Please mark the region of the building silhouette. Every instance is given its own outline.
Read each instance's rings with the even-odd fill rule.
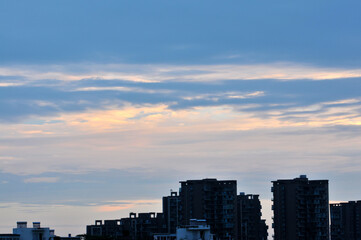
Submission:
[[[237,184],[236,180],[201,179],[203,180],[193,180],[181,181],[181,186],[178,193],[171,190],[170,196],[163,196],[163,213],[130,213],[128,218],[124,218],[112,220],[96,220],[94,225],[87,225],[87,237],[91,240],[98,240],[101,238],[124,240],[146,240],[155,238],[164,239],[173,239],[180,228],[196,231],[201,230],[198,228],[188,228],[196,222],[208,226],[213,239],[221,240],[263,240],[267,239],[267,226],[264,220],[261,219],[261,206],[258,195],[247,195],[241,194],[237,197]]]
[[[361,201],[351,201],[347,202],[334,204],[330,204],[331,222],[331,240],[345,240],[343,239],[352,240],[361,240]]]
[[[261,213],[261,204],[259,199],[259,195],[255,195],[240,193],[237,197],[237,216],[239,225],[238,228],[238,236],[240,240],[267,240],[268,235],[267,231],[268,227],[265,222],[265,220],[261,219],[262,214]]]
[[[120,219],[118,220],[106,220],[105,219],[104,224],[102,220],[96,220],[94,225],[88,225],[87,227],[87,231],[86,231],[88,236],[101,237],[109,236],[115,239],[125,236],[123,237],[129,236],[129,231],[126,233],[124,232],[125,230],[123,225]]]
[[[166,227],[163,214],[159,213],[149,212],[151,213],[139,213],[138,215],[135,213],[130,213],[128,218],[124,218],[113,220],[104,220],[104,224],[102,220],[96,220],[94,225],[87,225],[87,235],[93,237],[114,239],[125,240],[153,240],[153,235],[156,233],[166,233]]]
[[[179,214],[180,208],[180,198],[177,193],[178,192],[172,191],[171,190],[171,194],[172,195],[163,197],[162,206],[163,204],[163,212],[165,221],[167,228],[167,233],[170,233],[175,234],[178,226],[180,225],[179,220],[180,212]]]
[[[181,202],[179,220],[182,225],[189,225],[191,219],[205,219],[211,230],[212,234],[214,234],[217,239],[238,239],[237,203],[237,184],[235,180],[225,180],[219,181],[216,179],[205,179],[201,180],[193,180],[181,181],[180,196],[180,204]]]
[[[287,180],[282,180],[272,181],[273,185],[272,189],[273,195],[273,204],[272,208],[274,213],[273,225],[274,231],[274,240],[329,240],[329,209],[328,180],[308,180],[307,175],[302,175],[298,178]]]
[[[20,235],[18,234],[0,234],[0,240],[20,240]]]

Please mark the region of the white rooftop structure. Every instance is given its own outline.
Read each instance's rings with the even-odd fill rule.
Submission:
[[[210,226],[206,224],[206,220],[192,219],[190,221],[190,225],[185,226],[177,228],[177,232],[176,237],[177,240],[213,240],[213,234],[210,233]]]

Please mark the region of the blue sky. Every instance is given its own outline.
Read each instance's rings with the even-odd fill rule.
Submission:
[[[358,184],[361,174],[360,152],[361,110],[361,60],[360,1],[232,1],[157,0],[147,1],[69,1],[20,1],[2,0],[0,7],[0,191],[5,193],[0,203],[0,232],[9,232],[18,220],[39,221],[55,229],[60,235],[84,233],[86,225],[97,219],[126,217],[129,211],[161,211],[161,197],[169,193],[169,189],[178,189],[180,180],[213,177],[238,180],[238,191],[260,194],[264,204],[264,215],[270,223],[270,181],[282,178],[292,178],[305,173],[312,179],[322,178],[330,180],[330,201],[358,200],[361,194]]]

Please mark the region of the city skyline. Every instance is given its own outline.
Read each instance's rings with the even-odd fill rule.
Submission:
[[[169,212],[167,211],[172,211],[171,215],[179,217],[178,214],[182,214],[181,209],[185,207],[181,202],[185,203],[183,197],[179,195],[182,191],[184,195],[184,184],[193,187],[193,183],[205,185],[201,187],[199,186],[195,188],[195,195],[190,198],[195,199],[199,199],[195,201],[196,205],[198,204],[195,214],[202,219],[203,213],[201,214],[203,208],[207,209],[208,207],[206,205],[202,205],[199,198],[204,198],[208,199],[210,197],[206,194],[212,187],[208,184],[213,182],[213,184],[223,186],[221,185],[225,185],[224,191],[222,194],[226,193],[227,197],[225,203],[227,202],[222,208],[229,209],[228,203],[228,194],[227,190],[232,183],[237,185],[237,180],[220,180],[213,178],[207,178],[203,179],[195,179],[183,181],[178,181],[181,185],[178,192],[171,189],[168,195],[159,198],[162,200],[139,201],[135,204],[131,204],[129,200],[128,204],[127,201],[119,202],[121,201],[116,202],[118,207],[113,204],[115,203],[109,203],[111,205],[99,207],[103,209],[99,212],[102,212],[101,218],[94,218],[96,215],[94,211],[90,211],[88,208],[89,213],[94,215],[87,215],[93,217],[93,221],[95,220],[95,225],[92,227],[98,228],[98,223],[103,226],[103,220],[105,225],[108,220],[110,225],[115,224],[112,222],[127,221],[126,218],[137,218],[138,216],[145,219],[149,218],[164,219],[164,223],[159,222],[156,224],[164,224],[159,231],[168,231],[168,234],[176,229],[170,230],[171,224],[175,226],[172,227],[183,226],[187,225],[187,218],[181,217],[177,220],[179,224],[168,222],[168,216]],[[299,188],[297,191],[301,190],[305,192],[300,195],[304,197],[303,203],[305,203],[305,199],[310,202],[319,201],[318,199],[322,199],[325,197],[328,203],[321,203],[324,205],[330,205],[326,208],[328,209],[331,208],[331,211],[327,210],[327,215],[331,213],[330,218],[335,220],[330,222],[326,221],[324,222],[331,227],[333,223],[338,227],[340,219],[339,218],[339,213],[332,209],[338,206],[345,206],[349,204],[353,204],[360,203],[361,201],[329,201],[328,198],[329,194],[328,189],[328,179],[312,179],[308,180],[307,175],[301,175],[293,179],[279,179],[274,181],[270,181],[274,184],[271,188],[271,192],[273,193],[273,197],[270,199],[259,199],[259,194],[251,194],[243,192],[234,192],[235,197],[237,193],[237,201],[232,204],[238,205],[238,211],[240,206],[240,201],[247,199],[248,201],[249,207],[254,204],[259,204],[259,210],[262,215],[258,215],[256,206],[255,211],[256,212],[252,212],[250,216],[255,217],[259,217],[261,223],[262,221],[266,221],[266,225],[269,238],[273,238],[274,232],[274,227],[275,221],[270,221],[271,217],[274,220],[275,216],[275,205],[279,207],[289,207],[289,203],[294,208],[294,200],[298,199],[297,194],[293,193],[297,188],[293,188],[296,186],[303,182],[304,182],[303,187]],[[286,190],[288,196],[283,201],[289,202],[284,206],[284,203],[280,205],[279,193],[276,194],[274,193],[280,191],[275,189],[280,184],[284,183],[289,184],[289,187],[292,186],[290,189]],[[80,229],[79,226],[63,225],[57,225],[61,229],[60,234],[56,232],[55,234],[56,236],[68,234],[70,229]],[[121,215],[109,215],[113,217],[110,219],[104,219],[98,220],[103,217],[107,216],[104,212],[111,212],[118,211],[123,210]],[[170,210],[168,205],[169,204],[169,197],[174,199],[170,201],[175,201],[174,196],[179,200],[175,200],[179,203],[173,203],[172,208],[176,207],[177,210],[174,212],[175,209]],[[238,212],[237,218],[239,218],[236,222],[239,227],[243,225],[240,222],[242,218],[240,213]],[[145,208],[145,213],[139,210],[144,209],[141,205],[149,205],[153,204],[152,208]],[[87,222],[86,230],[86,235],[93,231],[87,228],[91,226]],[[288,209],[287,211],[290,215],[287,216],[287,218],[291,217],[294,213],[292,209]],[[211,199],[214,201],[216,200],[217,191],[214,191]],[[162,204],[162,209],[157,209],[156,203],[159,202]],[[65,215],[69,214],[74,217],[75,212],[64,212]],[[358,217],[357,212],[350,212],[349,210],[348,214],[352,214]],[[40,212],[34,212],[37,217],[42,215],[40,210]],[[292,222],[297,222],[300,220],[292,217]],[[85,234],[81,231],[75,234],[77,235],[81,235]],[[28,221],[17,221],[17,224],[21,223],[25,223]],[[352,227],[356,227],[359,232],[358,224]],[[10,233],[10,231],[6,229],[5,233]],[[119,204],[126,205],[122,207],[119,207]],[[296,234],[298,233],[290,231],[291,234]],[[32,222],[35,224],[39,224],[41,222]],[[110,226],[111,231],[114,231],[113,227]],[[350,224],[350,222],[346,222],[342,224]],[[265,216],[266,220],[260,219]],[[309,190],[304,190],[304,187],[306,187]],[[286,189],[280,186],[284,191]],[[209,224],[207,220],[200,220],[205,221]],[[5,225],[1,227],[5,229]],[[188,195],[188,190],[187,192],[185,195]],[[129,204],[132,206],[125,206]],[[310,193],[312,195],[306,195]],[[161,213],[161,216],[157,215]],[[281,217],[285,219],[285,216]],[[281,223],[275,223],[278,225]],[[126,210],[128,211],[125,215]],[[254,198],[256,200],[254,203]],[[325,212],[321,214],[326,214]],[[279,219],[279,216],[276,218]],[[322,197],[320,197],[320,193]],[[74,211],[75,209],[71,209]],[[16,216],[12,216],[13,218]],[[158,225],[159,227],[162,225]],[[335,216],[331,215],[334,214]],[[85,215],[83,211],[84,216]],[[158,232],[156,233],[162,233]]]
[[[345,2],[340,0],[291,2],[286,0],[249,2],[232,0],[224,2],[215,1],[167,0],[138,1],[112,0],[13,1],[3,0],[0,4],[0,189],[3,194],[0,200],[0,232],[7,232],[19,221],[39,221],[56,229],[60,235],[85,233],[84,226],[96,219],[114,219],[132,212],[151,212],[161,208],[161,196],[166,196],[171,189],[177,191],[179,180],[213,178],[238,180],[237,191],[260,195],[264,215],[269,226],[271,222],[271,181],[278,179],[291,179],[304,173],[311,179],[329,179],[329,202],[346,202],[361,199],[361,191],[358,186],[361,179],[361,60],[360,1],[352,0]]]

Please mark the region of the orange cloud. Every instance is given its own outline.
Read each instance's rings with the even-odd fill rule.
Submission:
[[[361,118],[358,113],[358,106],[338,106],[338,104],[354,103],[360,100],[356,99],[346,99],[335,102],[326,102],[304,107],[287,108],[280,110],[263,111],[261,116],[256,113],[241,110],[255,105],[245,105],[237,109],[231,106],[224,105],[222,106],[198,107],[190,109],[171,110],[166,104],[153,105],[149,104],[144,106],[128,105],[120,109],[115,108],[110,108],[106,110],[92,110],[81,113],[67,113],[51,119],[54,123],[50,123],[48,118],[43,125],[18,124],[13,126],[8,126],[3,130],[9,134],[17,133],[24,136],[29,135],[47,135],[51,134],[57,136],[72,135],[76,133],[82,134],[137,131],[146,134],[180,132],[187,133],[217,131],[232,131],[257,129],[293,127],[306,126],[317,127],[335,125],[361,125]],[[145,139],[137,139],[134,143],[141,144],[138,146],[144,146],[147,144]],[[267,117],[263,117],[266,113]]]
[[[97,210],[99,212],[109,212],[118,211],[120,210],[129,209],[135,206],[134,204],[130,204],[126,205],[120,205],[116,206],[112,205],[106,205],[98,207]]]
[[[140,205],[150,205],[159,204],[161,200],[157,199],[153,199],[155,200],[149,199],[151,200],[144,200],[124,201],[122,200],[112,201],[113,203],[112,204],[108,204],[96,207],[96,211],[101,212],[110,212],[117,211],[134,208]],[[117,202],[121,203],[122,204],[117,204]]]

